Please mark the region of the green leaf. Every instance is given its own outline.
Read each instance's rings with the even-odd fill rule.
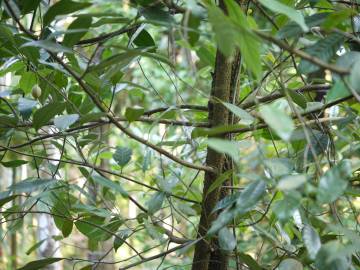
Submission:
[[[321,203],[330,203],[335,201],[338,197],[342,195],[345,190],[347,186],[347,180],[350,176],[352,171],[351,164],[349,160],[342,160],[341,162],[327,171],[320,179],[317,194],[317,200]]]
[[[21,4],[22,4],[21,7],[21,12],[22,14],[26,14],[36,9],[39,5],[41,1],[42,0],[34,0],[30,1],[22,1]]]
[[[278,270],[303,270],[303,266],[301,262],[292,258],[288,258],[282,261],[281,262],[278,267]]]
[[[315,264],[316,268],[319,270],[330,270],[351,269],[349,266],[349,261],[347,257],[345,255],[339,258],[335,256],[343,249],[343,247],[339,242],[335,241],[330,241],[323,245],[322,246],[316,257]]]
[[[279,182],[277,186],[278,189],[283,191],[287,191],[295,189],[301,186],[306,182],[307,178],[305,174],[297,174],[295,175],[290,175],[282,177]]]
[[[68,53],[72,53],[72,50],[59,44],[49,40],[39,40],[35,41],[32,41],[24,43],[20,48],[31,47],[41,48],[48,51],[56,53],[61,52]]]
[[[140,9],[140,14],[145,17],[145,18],[151,22],[159,23],[167,26],[170,24],[176,23],[173,17],[167,12],[163,10],[158,7],[147,7],[145,8]]]
[[[118,236],[114,237],[114,241],[113,245],[115,252],[116,252],[130,235],[131,235],[132,231],[131,229],[122,229],[124,230],[120,230],[116,235]]]
[[[118,229],[124,222],[118,218],[112,218],[109,222],[105,223],[105,219],[100,217],[95,216],[86,217],[78,220],[75,223],[76,228],[83,234],[89,238],[89,240],[96,242],[103,241],[107,240],[115,234]]]
[[[289,220],[293,215],[300,205],[301,196],[299,193],[292,191],[294,192],[287,193],[285,194],[283,199],[281,200],[275,201],[273,205],[273,211],[276,215],[280,221],[285,222]]]
[[[211,138],[213,139],[208,139],[208,146],[218,152],[226,154],[233,158],[234,160],[238,160],[239,158],[239,146],[237,142],[220,139]]]
[[[28,249],[25,253],[27,255],[29,255],[38,248],[42,245],[42,243],[46,241],[48,239],[46,238],[36,243]]]
[[[18,270],[35,270],[42,269],[48,265],[52,264],[59,261],[63,260],[63,258],[45,258],[47,259],[42,259],[34,261],[28,263],[24,266],[19,268],[16,269]]]
[[[236,214],[234,210],[223,210],[225,211],[221,212],[217,218],[212,224],[210,228],[207,233],[207,235],[211,235],[217,232],[232,221],[235,217]]]
[[[128,121],[131,122],[138,120],[144,113],[145,112],[144,108],[139,107],[129,108],[131,107],[127,108],[126,109],[125,116]]]
[[[225,102],[222,102],[225,107],[242,120],[241,122],[247,125],[248,125],[252,124],[255,120],[255,118],[250,114],[246,111],[233,104]]]
[[[12,195],[7,197],[1,198],[0,199],[0,208],[7,203],[13,200],[20,195]]]
[[[240,50],[243,59],[247,67],[254,74],[257,79],[261,78],[262,71],[261,60],[260,44],[259,40],[256,35],[252,33],[251,28],[246,16],[239,5],[235,1],[229,0],[225,0],[226,5],[228,8],[229,15],[234,26],[235,34],[233,38]],[[219,42],[224,42],[223,40]],[[255,24],[255,21],[252,22]],[[221,30],[224,31],[224,29]]]
[[[70,114],[68,115],[63,115],[56,117],[55,116],[54,122],[55,126],[60,130],[64,130],[66,129],[73,124],[79,119],[79,115],[77,114]]]
[[[236,245],[236,240],[232,232],[229,228],[225,227],[221,229],[220,230],[218,233],[218,238],[219,244],[221,249],[227,251],[231,251],[235,249]]]
[[[257,78],[260,78],[261,72],[261,63],[259,42],[256,36],[252,33],[245,15],[238,4],[232,1],[226,1],[230,17],[227,17],[216,5],[208,5],[208,11],[209,21],[211,24],[215,33],[215,37],[219,48],[224,55],[229,56],[233,56],[236,47],[239,48],[245,63],[250,70],[254,73]]]
[[[120,193],[123,197],[127,198],[128,197],[128,193],[122,188],[120,184],[110,180],[102,176],[98,175],[93,175],[92,178],[95,182],[104,187],[108,188],[112,191],[114,191]]]
[[[234,36],[235,38],[236,33],[235,29],[232,23],[224,14],[219,8],[214,5],[208,6],[208,19],[212,26],[213,30],[215,34],[216,41],[222,53],[228,56],[232,55],[234,51],[236,46]]]
[[[28,179],[22,180],[22,181],[8,187],[8,190],[15,191],[19,193],[22,192],[26,192],[26,193],[35,191],[36,190],[43,189],[48,187],[54,184],[58,180],[52,179],[42,179],[34,178],[30,178]]]
[[[149,214],[153,214],[160,210],[163,204],[165,197],[166,197],[164,192],[156,192],[148,202],[148,210]]]
[[[306,224],[303,229],[302,232],[302,236],[303,240],[308,252],[311,259],[315,259],[316,256],[321,247],[321,243],[320,238],[318,234],[315,229],[311,226],[307,224]]]
[[[222,185],[224,181],[228,180],[231,176],[233,172],[233,170],[228,170],[217,177],[213,183],[212,181],[212,183],[208,189],[205,195],[204,195],[205,197],[209,194],[214,190]]]
[[[345,40],[344,36],[342,34],[334,33],[320,40],[313,45],[307,48],[305,52],[326,62],[330,61],[331,59],[336,53]],[[306,60],[301,60],[299,67],[300,72],[307,74],[307,73],[311,73],[317,71],[320,67]]]
[[[38,129],[45,125],[49,124],[50,120],[56,115],[62,113],[65,108],[65,103],[59,102],[52,102],[54,103],[50,103],[39,109],[34,113],[33,120],[33,125],[35,129]]]
[[[127,66],[130,62],[134,60],[138,57],[146,57],[166,64],[172,67],[173,65],[167,58],[159,54],[152,53],[148,52],[144,52],[139,50],[129,50],[125,52],[113,55],[104,60],[97,65],[94,66],[89,68],[89,71],[101,71],[113,65],[119,65],[123,67]]]
[[[263,270],[263,269],[250,255],[243,253],[239,252],[238,257],[239,255],[240,260],[246,264],[249,268],[251,270]]]
[[[5,162],[5,161],[0,162],[0,165],[1,163],[4,167],[13,168],[18,167],[28,163],[28,161],[22,160],[11,160],[13,161],[9,161]]]
[[[90,27],[92,22],[92,17],[83,16],[79,17],[72,22],[67,29],[67,33],[65,35],[63,40],[63,44],[68,47],[71,47],[81,40],[82,37],[86,34]]]
[[[349,90],[345,85],[343,81],[339,80],[337,80],[330,90],[328,92],[326,96],[326,101],[327,103],[343,98],[351,95],[351,94]]]
[[[304,32],[302,28],[296,23],[292,21],[290,21],[290,22],[280,29],[277,34],[277,37],[281,39],[300,36]],[[323,22],[324,22],[327,17],[329,13],[325,12],[321,12],[323,13],[317,13],[313,15],[305,17],[305,21],[306,25],[310,28],[317,26],[318,26]]]
[[[31,114],[33,109],[38,103],[37,101],[23,98],[19,98],[18,103],[18,109],[22,117],[26,120],[30,117]]]
[[[26,72],[24,72],[21,77],[19,83],[19,87],[27,94],[31,92],[33,86],[37,83],[37,79],[36,74],[30,71]]]
[[[150,34],[144,29],[134,38],[133,42],[136,46],[141,47],[153,47],[155,46],[155,42]]]
[[[115,152],[113,156],[113,158],[117,163],[119,166],[123,167],[128,164],[131,159],[132,153],[132,149],[127,147],[117,147]]]
[[[265,192],[266,188],[266,184],[264,181],[260,180],[261,181],[257,181],[253,182],[246,186],[246,187],[241,193],[236,202],[236,209],[238,215],[243,214],[247,212],[253,208],[262,198]]]
[[[260,3],[266,7],[274,12],[277,12],[283,14],[289,18],[291,20],[295,22],[301,27],[304,32],[307,32],[309,29],[305,22],[305,20],[301,12],[294,9],[284,4],[283,4],[276,0],[259,0]]]
[[[234,204],[239,196],[240,196],[240,193],[235,193],[230,195],[229,195],[222,199],[223,200],[218,201],[213,210],[212,211],[213,213],[219,210],[221,210],[225,208]]]
[[[50,24],[56,17],[56,16],[69,14],[85,8],[91,6],[91,3],[82,3],[76,2],[69,0],[62,0],[49,7],[43,18],[43,22],[44,26],[46,26]]]
[[[351,87],[358,93],[360,93],[360,80],[359,76],[360,72],[360,61],[356,61],[352,67],[351,72],[349,78],[349,82]]]
[[[289,141],[291,137],[291,135],[295,128],[294,124],[291,118],[283,111],[273,105],[265,105],[260,107],[260,113],[262,117],[264,120],[279,137],[285,141]]]
[[[61,231],[63,235],[64,238],[68,237],[71,233],[73,228],[73,221],[68,219],[64,219],[63,222],[61,229]]]
[[[145,172],[147,171],[150,166],[151,162],[152,153],[151,151],[147,151],[143,159],[142,166],[142,171]]]

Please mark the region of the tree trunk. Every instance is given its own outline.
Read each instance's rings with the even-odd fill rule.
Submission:
[[[235,56],[232,62],[232,66],[230,86],[230,97],[229,102],[235,104],[237,103],[238,95],[238,86],[239,76],[241,61],[241,56],[239,51],[237,51]],[[213,244],[213,249],[210,256],[209,265],[208,270],[226,270],[228,265],[228,254],[224,252],[220,249],[216,240],[215,240]],[[224,172],[233,169],[233,162],[230,156],[226,155],[224,165],[222,171]],[[228,189],[221,188],[218,200],[222,200],[224,198],[228,195],[230,190]],[[234,124],[235,120],[234,115],[229,111],[228,122],[229,125]],[[225,181],[223,185],[228,186],[232,186],[231,175],[229,180]],[[232,134],[226,136],[230,141],[232,138]]]
[[[217,52],[211,93],[208,105],[209,109],[208,121],[213,127],[225,125],[233,122],[233,117],[223,105],[215,100],[233,103],[237,98],[237,94],[238,79],[240,64],[240,54],[238,50],[232,58],[225,57],[218,49]],[[222,191],[221,187],[217,188],[205,197],[210,186],[222,172],[231,168],[232,164],[231,160],[223,154],[217,152],[208,147],[207,151],[206,164],[216,169],[217,173],[205,172],[203,192],[202,210],[198,230],[198,237],[204,237],[216,217],[216,213],[212,213],[212,211],[218,201],[227,195],[226,189]],[[226,270],[228,263],[228,255],[220,250],[215,240],[207,239],[198,242],[195,247],[192,270]],[[215,137],[225,139],[230,139],[228,135],[221,135]],[[224,1],[220,1],[220,7],[225,11]]]
[[[214,98],[227,102],[229,102],[230,96],[230,88],[232,64],[229,58],[225,57],[218,49],[216,59],[215,70],[213,78],[212,95],[211,93],[209,104],[209,112],[208,121],[214,127],[226,124],[228,123],[229,115],[228,110],[221,104],[217,102],[214,102]],[[198,231],[198,237],[202,237],[205,236],[213,220],[215,219],[216,215],[210,213],[218,201],[220,192],[220,188],[217,188],[205,197],[203,197],[202,210]],[[218,173],[205,172],[203,195],[207,194],[207,191],[212,184],[222,171],[224,164],[225,156],[217,152],[208,147],[207,151],[206,164],[214,168]],[[193,270],[207,270],[209,262],[211,249],[211,244],[206,241],[199,241],[195,247],[195,251],[193,261]],[[225,135],[218,136],[218,138],[225,138]]]

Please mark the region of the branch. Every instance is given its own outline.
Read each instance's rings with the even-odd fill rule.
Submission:
[[[81,40],[75,45],[79,45],[92,44],[102,42],[106,40],[110,39],[116,36],[118,36],[122,34],[131,32],[139,27],[141,23],[137,23],[131,26],[122,28],[113,32],[112,32],[92,38]]]
[[[79,85],[84,91],[91,99],[100,111],[104,112],[109,120],[114,125],[125,134],[131,138],[151,148],[159,153],[180,164],[186,167],[194,169],[203,171],[214,172],[215,170],[208,166],[201,165],[197,165],[191,162],[189,162],[177,157],[158,146],[150,142],[135,134],[120,124],[112,114],[105,108],[101,102],[92,91],[75,72],[62,61],[57,55],[53,53],[48,51],[49,54],[76,80]]]
[[[181,105],[172,107],[162,107],[154,109],[144,112],[144,115],[149,116],[156,113],[167,111],[173,108],[176,109],[186,109],[203,111],[207,112],[208,111],[208,107],[207,106],[195,105],[187,104],[183,104],[185,105]]]
[[[246,109],[256,105],[259,103],[264,103],[270,101],[272,101],[276,99],[284,97],[284,94],[280,93],[276,93],[274,94],[270,94],[266,96],[258,98],[257,97],[254,101],[250,101],[246,103],[242,104],[238,104],[242,109]],[[331,88],[331,85],[323,84],[320,84],[316,85],[307,85],[298,89],[292,90],[290,91],[302,92],[319,91],[323,90],[327,90]]]
[[[56,162],[60,162],[89,168],[95,170],[100,171],[106,173],[110,175],[113,175],[139,185],[155,191],[161,191],[161,190],[155,187],[148,185],[142,181],[139,181],[132,178],[123,174],[108,170],[89,163],[87,162],[83,162],[75,160],[72,160],[68,159],[68,160],[52,158],[44,156],[22,152],[16,150],[10,147],[0,145],[0,152],[5,151],[10,151],[20,155],[25,156],[47,160]],[[170,193],[169,194],[170,196],[178,199],[181,200],[196,204],[200,204],[200,202],[183,197]]]
[[[325,69],[327,69],[336,73],[340,75],[346,75],[350,74],[350,70],[342,68],[332,64],[330,64],[301,50],[299,50],[290,46],[284,42],[273,37],[262,32],[257,30],[253,30],[255,34],[259,36],[261,38],[275,44],[281,48],[289,52],[298,56],[303,59],[308,61],[316,65]]]
[[[119,270],[126,270],[132,268],[136,266],[144,263],[150,261],[163,257],[175,251],[190,245],[200,240],[194,240],[180,245],[163,252],[153,256],[146,258],[142,260],[128,265],[124,267],[120,267]]]

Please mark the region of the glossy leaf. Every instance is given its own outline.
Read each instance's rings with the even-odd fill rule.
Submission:
[[[156,192],[151,198],[148,202],[148,208],[149,214],[153,214],[160,210],[163,204],[165,197],[165,193],[163,192]]]
[[[32,88],[37,82],[37,78],[35,73],[29,71],[24,73],[23,73],[19,82],[19,87],[26,93],[30,93],[32,89]]]
[[[239,147],[236,142],[229,141],[227,140],[217,139],[213,138],[215,139],[208,139],[208,146],[213,149],[220,153],[223,153],[228,155],[232,157],[233,159],[238,160],[239,158]]]
[[[300,174],[296,174],[298,175],[290,175],[282,177],[279,182],[277,186],[277,188],[284,191],[291,190],[295,189],[303,185],[306,181],[307,180],[306,175]]]
[[[63,45],[67,47],[70,47],[74,45],[81,40],[81,39],[87,32],[92,22],[92,18],[91,17],[83,16],[84,17],[79,17],[72,22],[67,29],[68,34],[67,32],[65,35],[63,41]]]
[[[130,122],[135,121],[140,118],[143,114],[145,110],[143,109],[145,108],[138,107],[130,108],[130,107],[126,109],[125,115],[126,119]]]
[[[73,124],[79,119],[79,115],[77,114],[72,114],[68,115],[63,115],[56,117],[55,116],[54,123],[55,125],[58,129],[63,130],[67,129],[67,128]]]
[[[327,171],[321,178],[319,183],[317,195],[317,200],[321,203],[329,203],[335,201],[338,197],[342,195],[345,190],[347,186],[347,180],[351,173],[351,165],[349,160],[344,160],[332,168]]]
[[[117,147],[115,152],[113,156],[114,160],[116,161],[119,166],[123,167],[129,163],[131,159],[132,153],[132,149],[131,149],[127,147]]]
[[[302,270],[304,269],[302,263],[300,261],[290,258],[288,258],[282,261],[281,262],[278,267],[279,270]]]
[[[59,261],[63,260],[63,258],[44,258],[46,259],[42,259],[30,262],[22,267],[21,267],[16,270],[35,270],[42,269],[47,266]]]
[[[236,245],[236,240],[233,234],[230,230],[229,228],[225,227],[218,232],[218,238],[219,244],[221,249],[227,251],[231,251],[235,249]]]
[[[56,102],[54,103],[50,103],[39,109],[34,113],[33,121],[33,125],[35,129],[38,129],[45,125],[48,125],[51,119],[52,119],[57,115],[62,113],[65,108],[65,104],[60,102]]]
[[[302,237],[306,247],[308,251],[308,253],[311,259],[315,259],[316,256],[321,247],[321,243],[319,235],[313,227],[309,225],[305,225],[302,232]]]
[[[128,194],[120,184],[110,180],[100,175],[93,175],[92,178],[96,183],[104,187],[108,188],[112,191],[118,192],[119,193],[124,197],[128,197]]]
[[[272,129],[277,135],[285,141],[289,141],[291,137],[291,135],[295,128],[294,124],[290,117],[283,112],[283,111],[272,105],[265,105],[261,107],[260,106],[260,111],[261,115],[264,120]]]
[[[61,0],[50,7],[44,15],[43,20],[43,24],[46,26],[50,24],[56,17],[56,16],[69,14],[85,8],[90,6],[92,4],[88,3],[71,1],[72,0]]]
[[[260,3],[265,6],[271,10],[275,12],[278,12],[285,15],[291,20],[295,22],[301,27],[303,31],[308,31],[308,27],[305,22],[305,20],[301,12],[294,9],[276,0],[259,0]]]

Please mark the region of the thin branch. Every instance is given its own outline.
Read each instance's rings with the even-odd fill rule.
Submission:
[[[201,165],[197,165],[191,162],[189,162],[177,157],[158,146],[150,142],[135,134],[120,124],[116,119],[103,105],[93,92],[73,70],[69,67],[55,54],[51,52],[47,52],[77,81],[79,85],[91,99],[98,108],[99,109],[106,114],[106,116],[109,120],[114,125],[125,134],[131,138],[151,148],[159,153],[180,164],[186,167],[198,170],[206,171],[210,172],[214,172],[214,169],[208,166]]]
[[[131,32],[140,26],[141,23],[137,23],[131,26],[122,28],[113,32],[112,32],[92,38],[81,40],[75,45],[78,45],[94,44],[96,43],[103,42],[114,37],[127,33]]]
[[[254,33],[259,36],[259,37],[272,43],[287,51],[292,54],[296,55],[303,59],[308,61],[318,66],[331,71],[340,75],[346,75],[350,74],[350,70],[346,69],[344,69],[335,65],[331,64],[328,63],[303,51],[290,46],[284,42],[260,31],[254,29]]]

